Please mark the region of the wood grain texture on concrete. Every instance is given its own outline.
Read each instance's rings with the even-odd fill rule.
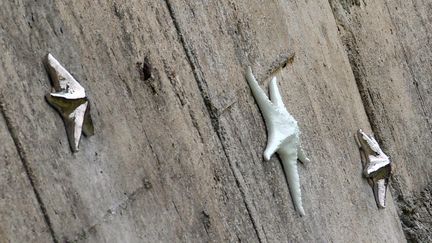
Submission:
[[[129,242],[156,241],[234,241],[238,238],[244,241],[256,241],[256,234],[224,154],[205,114],[205,108],[177,35],[165,3],[135,1],[127,4],[111,3],[68,3],[10,2],[2,4],[2,27],[14,29],[2,35],[2,46],[5,50],[2,66],[4,73],[1,78],[1,85],[6,111],[17,125],[18,137],[34,174],[35,183],[52,224],[55,241]],[[61,117],[42,99],[50,89],[50,82],[41,61],[47,52],[52,52],[88,91],[96,130],[96,136],[82,139],[80,153],[71,154]],[[136,63],[143,62],[145,56],[154,65],[153,78],[142,80]]]
[[[420,1],[413,3],[420,14],[412,15],[412,6],[401,2],[353,3],[330,1],[266,1],[254,0],[188,1],[184,0],[144,1],[26,1],[0,1],[0,94],[3,114],[14,127],[14,135],[9,134],[5,121],[0,119],[0,139],[6,143],[4,165],[0,172],[18,182],[4,186],[6,202],[0,201],[0,213],[7,212],[5,222],[0,222],[0,238],[7,241],[63,242],[404,242],[405,238],[394,199],[389,196],[386,210],[378,210],[370,187],[362,176],[362,165],[353,133],[360,127],[375,133],[400,169],[401,192],[416,192],[428,185],[431,171],[429,155],[431,101],[427,94],[430,89],[430,51],[422,46],[429,46],[430,20]],[[265,163],[262,155],[267,141],[264,122],[243,75],[247,66],[251,66],[262,87],[267,87],[270,76],[276,75],[287,109],[299,122],[303,146],[313,162],[299,166],[301,186],[306,216],[301,217],[295,212],[281,165],[277,156]],[[61,116],[43,100],[52,87],[42,62],[48,51],[53,54],[87,91],[91,105],[91,113],[95,126],[95,137],[82,137],[79,152],[71,153]],[[21,199],[13,207],[7,204],[15,197]],[[365,92],[371,93],[372,99],[365,99]],[[397,14],[406,14],[406,18],[398,19]],[[25,219],[24,215],[33,215],[31,221]],[[20,157],[20,153],[25,155],[25,166]],[[349,49],[352,39],[358,42]],[[20,233],[11,229],[21,226]],[[375,14],[367,20],[366,13]],[[410,30],[407,25],[420,26]],[[418,47],[411,50],[411,42]],[[408,163],[412,155],[416,160]]]
[[[48,225],[44,218],[43,211],[40,207],[38,200],[29,178],[30,175],[26,169],[25,161],[22,160],[22,156],[17,149],[12,133],[14,133],[13,128],[14,124],[8,124],[9,122],[2,111],[0,117],[0,136],[1,140],[0,153],[0,242],[4,243],[11,242],[48,242],[52,241]],[[2,109],[0,104],[0,112]]]
[[[327,2],[296,3],[290,4],[283,1],[268,3],[263,9],[260,1],[232,1],[214,2],[200,1],[192,3],[185,1],[168,1],[189,58],[195,71],[195,76],[200,86],[215,128],[242,188],[246,203],[253,218],[255,227],[262,242],[305,241],[340,241],[355,240],[360,237],[365,240],[384,239],[393,241],[404,238],[394,208],[378,212],[368,185],[361,177],[361,167],[358,150],[351,133],[361,126],[366,127],[368,123],[354,79],[342,45],[339,40],[331,10]],[[306,217],[300,218],[295,214],[282,170],[277,159],[267,163],[263,162],[262,153],[265,147],[266,135],[263,121],[244,78],[245,66],[251,65],[260,79],[267,78],[267,69],[281,56],[288,55],[295,51],[295,61],[279,74],[279,82],[288,109],[298,121],[303,132],[302,139],[313,162],[305,167],[300,166],[302,187]],[[386,227],[380,226],[382,220],[388,222]],[[344,222],[343,226],[335,222]]]
[[[397,177],[403,193],[409,194],[416,191],[420,191],[431,181],[432,165],[432,150],[430,146],[432,139],[432,98],[430,94],[432,90],[432,52],[430,45],[431,33],[425,23],[424,17],[418,9],[432,11],[432,5],[414,1],[407,2],[401,1],[377,1],[351,6],[350,13],[345,12],[341,4],[334,1],[333,6],[338,24],[338,28],[353,64],[354,70],[374,131],[393,158],[398,167]]]
[[[355,4],[336,0],[330,1],[337,21],[339,33],[345,45],[373,131],[386,150],[391,155],[396,168],[391,186],[398,206],[405,232],[409,235],[408,240],[415,242],[423,242],[432,240],[432,234],[429,233],[428,239],[415,236],[412,232],[418,230],[431,232],[430,226],[426,226],[415,218],[432,218],[432,208],[427,202],[421,203],[432,184],[432,149],[430,145],[432,141],[432,65],[431,32],[432,24],[431,20],[432,4],[425,1],[360,1]]]

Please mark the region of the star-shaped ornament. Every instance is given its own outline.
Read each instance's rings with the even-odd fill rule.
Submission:
[[[387,189],[390,177],[392,173],[392,167],[390,159],[387,155],[383,152],[378,143],[373,136],[369,136],[360,129],[359,129],[357,133],[357,141],[359,145],[361,152],[364,168],[363,174],[367,179],[373,190],[375,198],[376,203],[379,208],[386,208],[386,197]]]
[[[62,65],[50,54],[48,54],[46,60],[46,67],[51,79],[53,87],[53,91],[46,95],[47,102],[57,110],[63,118],[70,146],[73,152],[77,152],[79,149],[79,143],[82,132],[87,136],[94,136],[94,128],[90,113],[90,105],[84,89]]]
[[[268,136],[267,146],[264,152],[264,156],[265,160],[269,160],[276,151],[281,159],[293,202],[297,211],[303,216],[305,213],[302,205],[299,174],[297,167],[297,158],[303,163],[310,162],[301,146],[299,137],[300,133],[297,122],[287,110],[284,104],[277,85],[276,76],[270,81],[270,100],[259,85],[252,72],[250,66],[246,73],[248,84],[265,120]]]

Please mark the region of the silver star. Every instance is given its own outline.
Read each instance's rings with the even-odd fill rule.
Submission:
[[[61,64],[50,54],[48,54],[46,60],[46,67],[53,84],[53,92],[46,95],[46,99],[50,105],[54,107],[61,115],[65,124],[70,146],[73,152],[77,152],[82,131],[87,136],[92,136],[94,133],[93,123],[89,111],[90,105],[85,93],[85,90]]]
[[[359,129],[357,133],[358,141],[365,167],[363,172],[369,183],[372,187],[377,205],[380,208],[386,208],[386,194],[388,185],[392,170],[391,162],[389,158],[381,149],[378,143],[373,136],[369,136]]]
[[[268,139],[267,146],[264,152],[264,157],[267,162],[276,151],[281,158],[290,191],[296,210],[303,216],[305,213],[302,205],[300,185],[300,181],[297,166],[297,158],[303,163],[311,161],[306,156],[301,146],[299,137],[300,133],[297,122],[288,112],[284,104],[277,85],[276,77],[273,77],[270,84],[270,100],[267,96],[258,83],[254,76],[250,67],[249,66],[246,75],[248,83],[252,91],[254,97],[262,113],[267,127]]]

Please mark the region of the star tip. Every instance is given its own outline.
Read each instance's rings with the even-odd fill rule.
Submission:
[[[368,136],[364,133],[362,129],[359,129],[357,132],[358,137],[363,137],[363,140],[365,136],[368,137],[370,136]]]
[[[52,54],[48,52],[46,56],[46,61],[48,61],[48,62],[52,60],[53,59],[55,59],[53,55]]]
[[[300,217],[304,217],[306,215],[304,209],[300,209],[302,210],[298,210],[300,211],[298,212],[300,216]]]
[[[246,71],[247,74],[252,74],[252,70],[250,66],[247,66]]]
[[[266,153],[265,152],[263,156],[265,161],[269,161],[271,157],[272,156]]]
[[[378,205],[378,209],[385,209],[386,207],[386,205],[378,204],[377,207]]]
[[[49,69],[53,68],[53,64],[52,63],[56,61],[56,60],[52,54],[50,53],[49,52],[46,56],[45,60],[43,62],[45,65],[47,69]]]
[[[71,149],[73,153],[75,153],[79,151],[79,147],[78,146],[80,145],[74,145],[76,146],[71,146]]]

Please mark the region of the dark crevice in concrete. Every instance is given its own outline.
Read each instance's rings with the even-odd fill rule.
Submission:
[[[405,235],[408,242],[432,242],[432,236],[430,230],[432,227],[432,183],[430,183],[424,190],[417,195],[412,197],[404,197],[404,203],[399,205],[401,212],[400,217]]]
[[[140,79],[143,81],[145,81],[149,79],[153,76],[152,73],[153,69],[151,64],[147,56],[145,56],[143,60],[143,62],[137,62],[136,65],[138,71],[140,75]]]
[[[178,79],[176,74],[169,66],[165,61],[163,61],[164,65],[164,72],[166,73],[167,77],[170,82],[172,89],[180,103],[181,106],[187,108],[193,126],[197,132],[199,136],[201,143],[204,144],[205,140],[202,133],[201,132],[198,122],[193,110],[190,105],[190,102],[188,101],[186,93],[181,83]]]
[[[40,193],[35,184],[34,174],[30,166],[26,155],[22,145],[18,138],[18,134],[17,130],[13,124],[11,117],[7,113],[4,102],[3,96],[0,96],[0,110],[5,120],[6,125],[10,135],[11,135],[19,157],[23,163],[23,167],[25,171],[30,183],[41,211],[45,222],[47,226],[54,243],[57,243],[58,241],[54,232],[51,221],[48,215],[46,207],[41,197]]]
[[[275,61],[274,61],[270,64],[270,68],[265,72],[265,79],[268,79],[274,76],[283,69],[289,65],[293,63],[295,56],[295,52],[291,51],[281,53],[279,56],[276,57]]]
[[[361,5],[361,4],[360,0],[340,0],[340,3],[344,10],[349,13],[351,12],[351,8],[354,6],[360,7]]]
[[[224,154],[228,161],[230,166],[231,171],[235,178],[236,184],[239,189],[249,217],[251,221],[256,234],[257,238],[260,243],[263,242],[263,236],[261,235],[254,211],[252,210],[252,206],[247,198],[246,187],[245,183],[242,178],[241,172],[238,170],[228,154],[227,149],[225,145],[224,130],[221,126],[219,120],[218,111],[212,103],[206,88],[207,84],[205,80],[201,77],[203,76],[201,70],[198,66],[196,59],[196,56],[193,52],[188,46],[184,38],[178,22],[175,16],[174,10],[170,0],[165,0],[166,5],[180,41],[186,55],[188,62],[193,74],[202,97],[213,128],[217,135],[222,147]]]
[[[211,225],[211,220],[210,216],[206,211],[202,211],[201,214],[201,220],[204,227],[206,233],[209,238],[211,238],[209,232]]]
[[[182,221],[183,220],[179,210],[178,209],[178,208],[174,201],[172,199],[172,203],[176,212],[179,217],[180,221]]]

